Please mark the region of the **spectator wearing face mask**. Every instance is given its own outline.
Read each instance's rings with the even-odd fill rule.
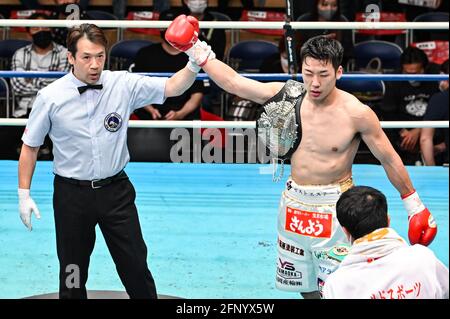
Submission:
[[[202,41],[206,41],[212,48],[212,49],[216,54],[216,59],[223,60],[227,43],[226,33],[224,29],[214,29],[212,28],[208,29],[200,28],[199,39]],[[180,12],[176,15],[182,14],[194,16],[198,21],[218,21],[212,14],[208,12],[208,0],[181,0],[182,7]],[[204,81],[205,87],[204,95],[202,103],[202,108],[208,111],[213,112],[214,105],[220,104],[220,98],[222,90],[214,83],[208,80]]]
[[[322,22],[328,22],[332,21],[337,22],[344,22],[348,21],[341,13],[340,5],[338,0],[315,0],[315,3],[311,12],[301,15],[296,21],[315,22],[313,21]],[[347,61],[352,55],[353,48],[351,30],[339,30],[321,29],[319,30],[298,30],[299,35],[300,47],[310,38],[320,35],[324,35],[330,38],[338,40],[344,48],[344,52],[343,65],[346,65]]]
[[[226,45],[226,35],[224,29],[200,29],[199,39],[202,41],[206,41],[212,48],[212,49],[216,54],[216,58],[222,61],[224,56]],[[182,0],[182,4],[183,6],[181,14],[192,15],[200,21],[214,21],[216,20],[213,15],[208,12],[208,0]]]
[[[386,91],[385,96],[381,104],[381,110],[383,119],[389,121],[422,121],[431,96],[438,91],[438,86],[436,82],[425,81],[423,82],[415,80],[413,81],[404,81],[386,82]],[[410,165],[419,164],[420,158],[419,145],[419,141],[421,129],[417,128],[410,129],[404,128],[399,129],[390,129],[385,131],[405,164]],[[428,59],[425,53],[420,49],[413,47],[407,47],[401,55],[401,72],[404,74],[424,74],[428,64]]]
[[[57,44],[53,41],[51,29],[47,27],[26,27],[27,31],[30,38],[32,38],[32,44],[26,46],[17,50],[13,56],[12,61],[12,70],[15,71],[69,71],[69,65],[67,59],[67,51],[65,47]],[[14,117],[25,117],[30,109],[38,91],[54,81],[56,79],[42,78],[12,78],[11,83],[15,94],[18,99],[13,114]],[[30,19],[48,19],[47,15],[40,13],[36,13],[30,16]]]

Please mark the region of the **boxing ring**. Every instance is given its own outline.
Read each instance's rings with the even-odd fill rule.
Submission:
[[[148,262],[159,294],[184,298],[207,298],[298,299],[299,295],[275,290],[274,280],[276,269],[276,223],[279,198],[284,186],[283,182],[273,183],[271,175],[262,173],[270,164],[145,163],[131,162],[125,169],[136,189],[136,199],[143,236],[148,248]],[[17,179],[17,161],[2,160],[0,167],[0,298],[21,298],[57,291],[59,267],[56,251],[52,201],[53,185],[52,162],[38,161],[34,175],[31,193],[42,214],[41,220],[32,219],[33,232],[26,231],[18,216]],[[449,167],[424,167],[408,166],[407,169],[419,194],[436,219],[439,228],[437,236],[430,247],[439,258],[449,267]],[[368,185],[382,190],[387,196],[392,225],[402,237],[407,238],[407,216],[398,193],[388,180],[381,165],[353,165],[353,175],[357,185]],[[102,235],[98,233],[95,249],[92,255],[87,290],[123,291],[123,288]],[[291,22],[292,28],[377,29],[448,29],[448,23],[363,23]],[[145,121],[130,121],[130,129],[151,127],[232,128],[254,129],[255,122]],[[217,22],[200,22],[200,26],[233,29],[283,29],[284,22]],[[442,75],[345,75],[342,79],[357,80],[365,77],[375,80],[405,81],[414,79],[437,81],[449,78]],[[121,28],[138,27],[166,28],[169,21],[82,21],[94,23],[100,26]],[[0,26],[41,26],[60,27],[76,25],[78,21],[42,20],[0,20]],[[448,121],[433,122],[383,122],[383,128],[406,127],[448,127]],[[60,72],[22,72],[0,71],[0,77],[61,77]],[[263,80],[287,80],[291,75],[269,75],[249,74],[245,76]],[[0,119],[0,126],[24,126],[27,120]]]
[[[274,277],[276,269],[276,222],[279,197],[285,183],[272,183],[270,175],[259,174],[262,164],[226,164],[138,163],[132,162],[127,165],[126,171],[135,187],[137,195],[136,202],[144,238],[148,247],[148,262],[156,283],[159,294],[191,298],[293,298],[297,299],[299,295],[276,290],[274,284]],[[33,181],[32,193],[42,215],[41,221],[33,218],[33,232],[28,232],[20,221],[17,211],[17,161],[0,161],[0,228],[0,298],[19,298],[47,293],[57,290],[59,269],[56,251],[52,202],[53,183],[52,162],[38,161]],[[408,171],[419,194],[437,220],[439,231],[430,248],[448,267],[449,263],[449,217],[448,208],[449,168],[407,166]],[[392,225],[402,237],[407,238],[407,216],[398,193],[389,182],[382,167],[377,165],[354,165],[353,171],[356,185],[369,185],[382,190],[387,196]],[[88,284],[88,290],[124,290],[102,236],[99,232],[92,256]]]

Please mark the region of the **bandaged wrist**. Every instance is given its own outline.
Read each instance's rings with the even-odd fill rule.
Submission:
[[[194,73],[198,73],[201,69],[201,67],[199,66],[194,62],[190,60],[189,60],[187,64],[187,68]]]
[[[413,192],[408,194],[402,195],[402,197],[403,203],[405,208],[408,213],[408,217],[410,217],[425,210],[426,209],[424,205],[419,197],[417,192],[414,190]]]
[[[198,66],[202,67],[208,61],[214,59],[215,59],[215,54],[211,49],[211,48],[207,43],[203,41],[197,40],[197,41],[191,48],[184,52],[189,56],[190,60],[195,61]]]

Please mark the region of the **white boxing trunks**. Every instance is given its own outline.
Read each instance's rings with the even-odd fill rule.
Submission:
[[[278,253],[276,283],[278,289],[295,292],[304,292],[321,291],[326,277],[334,271],[339,264],[339,255],[345,255],[349,243],[336,217],[336,203],[342,193],[354,185],[351,178],[337,184],[325,185],[298,185],[289,177],[280,200],[278,220],[278,238],[277,249]]]

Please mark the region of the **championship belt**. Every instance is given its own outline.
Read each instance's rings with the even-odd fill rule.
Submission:
[[[258,137],[263,145],[264,145],[273,157],[274,166],[281,160],[281,169],[280,176],[276,178],[274,172],[274,181],[280,180],[283,174],[283,165],[285,160],[290,158],[292,154],[297,148],[300,143],[301,139],[300,105],[306,92],[303,84],[292,80],[288,80],[283,88],[273,97],[266,102],[262,107],[262,113],[256,122],[258,131]]]

